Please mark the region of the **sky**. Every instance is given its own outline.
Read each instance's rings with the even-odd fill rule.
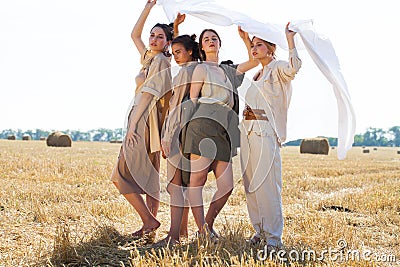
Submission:
[[[130,37],[131,31],[145,4],[145,0],[120,0],[116,1],[94,0],[15,0],[0,2],[0,129],[87,130],[101,128],[125,128],[125,118],[134,95],[135,85],[134,79],[140,68],[139,55]],[[396,48],[400,40],[396,27],[400,24],[400,20],[394,0],[370,1],[352,1],[288,0],[284,1],[254,0],[239,1],[215,0],[219,4],[250,16],[262,22],[269,22],[283,24],[294,19],[313,19],[316,30],[330,39],[341,64],[341,69],[348,86],[357,122],[356,133],[363,133],[368,127],[387,128],[400,124],[400,87],[396,79],[399,71],[400,54]],[[293,95],[289,113],[289,131],[299,130],[299,135],[308,135],[308,129],[316,128],[320,130],[320,134],[335,137],[337,132],[337,108],[332,87],[317,69],[305,50],[300,50],[299,54],[304,64],[293,82]],[[215,28],[222,38],[220,60],[230,59],[237,63],[247,60],[247,53],[235,26],[227,27],[215,26],[187,15],[186,21],[180,26],[180,33],[199,34],[205,28]],[[161,6],[157,5],[152,9],[141,38],[147,43],[149,31],[156,22],[168,22]],[[278,59],[287,59],[287,51],[278,50]],[[299,120],[290,121],[290,113],[301,115]],[[246,82],[239,92],[244,95],[246,91]],[[255,70],[245,74],[249,80]]]

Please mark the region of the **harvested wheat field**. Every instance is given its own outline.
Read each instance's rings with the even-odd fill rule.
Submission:
[[[0,266],[227,266],[393,266],[400,263],[400,156],[395,148],[380,148],[367,154],[362,153],[362,148],[353,148],[343,162],[336,159],[336,150],[331,150],[328,155],[300,154],[299,147],[282,147],[283,173],[283,198],[285,225],[283,237],[285,248],[272,258],[267,257],[263,245],[250,245],[245,241],[252,235],[252,228],[248,218],[243,188],[240,182],[240,169],[237,156],[234,160],[236,187],[227,205],[216,220],[216,228],[222,236],[216,244],[209,239],[198,240],[194,238],[196,227],[190,214],[190,237],[177,247],[160,249],[141,243],[134,243],[128,236],[142,225],[139,217],[111,183],[109,178],[121,144],[77,142],[69,148],[47,147],[45,143],[38,141],[29,142],[0,140]],[[162,223],[156,240],[164,238],[169,227],[169,205],[162,202],[158,218]],[[163,199],[168,198],[163,185]],[[165,171],[162,171],[163,182],[165,185]]]

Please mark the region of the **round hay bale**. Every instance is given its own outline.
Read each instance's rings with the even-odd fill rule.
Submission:
[[[22,136],[22,140],[28,141],[31,140],[31,136],[27,134]]]
[[[40,137],[39,141],[40,140],[41,141],[45,141],[46,139],[46,137]]]
[[[300,153],[319,154],[321,154],[328,155],[329,151],[329,143],[327,138],[306,138],[308,139],[303,139],[300,146]]]
[[[122,143],[122,140],[110,140],[110,143],[118,143],[118,144]]]
[[[400,150],[396,152],[398,153],[396,154],[400,154]]]
[[[14,135],[8,135],[7,138],[9,140],[16,140],[16,136]]]
[[[361,152],[366,153],[370,153],[370,150],[368,149],[363,149],[363,151]]]
[[[48,146],[56,146],[57,141],[60,135],[64,134],[60,132],[54,132],[50,134],[49,135],[46,140],[47,147]]]
[[[52,132],[47,138],[46,142],[47,146],[60,147],[71,147],[72,145],[72,140],[70,136],[61,132]]]
[[[375,147],[375,148],[372,149],[375,151],[377,151],[379,149]]]

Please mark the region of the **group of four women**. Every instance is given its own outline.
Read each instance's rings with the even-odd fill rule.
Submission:
[[[202,32],[197,43],[194,36],[178,35],[178,25],[185,20],[185,15],[178,14],[173,26],[157,23],[151,30],[147,48],[141,38],[145,22],[156,1],[148,0],[132,32],[132,38],[141,56],[142,67],[136,79],[135,99],[129,115],[127,132],[112,177],[112,181],[141,217],[144,226],[132,234],[133,239],[153,238],[161,223],[156,219],[160,197],[160,154],[167,158],[168,191],[170,195],[171,223],[169,234],[163,241],[173,244],[179,243],[180,237],[188,235],[188,214],[190,206],[200,234],[208,234],[214,237],[218,236],[214,228],[214,221],[228,199],[233,189],[232,157],[236,155],[239,146],[243,179],[249,216],[256,233],[250,240],[253,244],[264,240],[274,247],[282,246],[283,217],[281,196],[282,182],[280,147],[285,140],[287,111],[291,95],[291,82],[301,65],[294,43],[294,33],[286,28],[286,35],[289,47],[289,61],[279,61],[275,59],[276,45],[256,37],[251,38],[239,27],[238,31],[247,48],[249,60],[237,65],[227,62],[220,63],[219,54],[221,39],[215,30],[207,29]],[[245,97],[246,106],[243,113],[243,121],[239,123],[239,102],[237,89],[242,83],[245,72],[261,64],[262,68],[254,77]],[[216,190],[206,215],[204,211],[202,192],[209,171],[213,171],[216,178]],[[180,67],[178,74],[172,79],[169,49],[170,45],[175,61]]]

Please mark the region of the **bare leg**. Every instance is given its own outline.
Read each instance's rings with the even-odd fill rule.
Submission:
[[[144,201],[143,197],[139,194],[135,193],[130,193],[132,194],[125,194],[123,195],[134,208],[139,215],[143,223],[143,226],[141,230],[144,231],[154,229],[159,227],[161,223],[157,220]],[[118,189],[118,184],[114,182],[115,185]]]
[[[189,207],[184,207],[183,212],[182,219],[180,227],[180,237],[188,237],[188,223]]]
[[[170,194],[170,202],[171,224],[170,229],[167,238],[174,240],[179,241],[180,237],[180,228],[182,221],[184,206],[184,202],[183,191],[181,185],[181,173],[179,169],[177,169],[171,182],[168,186],[168,190]]]
[[[160,193],[159,192],[150,196],[151,195],[146,194],[146,203],[149,210],[153,215],[155,218],[157,215],[158,211],[160,202],[159,201],[160,197]]]
[[[143,198],[140,194],[132,193],[130,194],[125,194],[124,196],[128,201],[135,209],[137,211],[143,222],[143,226],[142,228],[144,231],[154,229],[159,227],[160,223],[150,211]]]
[[[202,194],[202,190],[205,183],[207,179],[208,170],[208,166],[213,162],[210,159],[193,154],[191,154],[191,168],[190,181],[188,189],[188,195],[189,201],[195,221],[197,225],[200,232],[204,230],[203,228],[206,222],[204,216],[204,210]]]
[[[226,203],[233,190],[233,177],[232,164],[229,162],[220,161],[216,161],[213,167],[216,178],[217,186],[217,190],[214,195],[212,201],[210,205],[205,219],[208,226],[211,231],[215,233],[213,226],[215,219],[219,213]]]

